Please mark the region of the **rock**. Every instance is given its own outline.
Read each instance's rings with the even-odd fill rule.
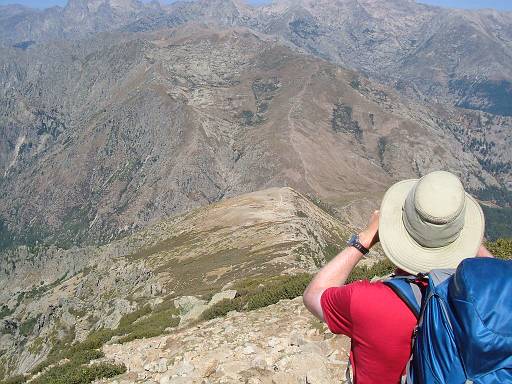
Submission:
[[[213,375],[217,370],[219,363],[219,361],[218,360],[214,360],[205,368],[204,372],[200,375],[204,378],[207,378]]]
[[[242,349],[242,353],[246,355],[254,354],[256,352],[254,346],[252,345],[247,345]]]
[[[276,372],[272,377],[272,384],[297,384],[298,382],[298,378],[293,375],[289,373],[285,372]]]
[[[156,298],[149,300],[148,303],[153,309],[163,302],[164,301],[162,297],[156,297]]]
[[[168,364],[167,363],[167,359],[163,358],[161,358],[158,365],[158,369],[157,372],[162,373],[166,371],[167,371]]]
[[[318,343],[306,343],[300,346],[300,348],[302,352],[310,353],[314,353],[320,355],[326,355],[326,351],[322,347],[322,345]]]
[[[282,339],[280,339],[276,337],[271,337],[268,341],[267,345],[272,348],[274,348],[281,347],[283,343]]]
[[[201,305],[205,305],[206,301],[193,296],[184,296],[174,300],[174,306],[179,309],[182,314],[186,314],[191,311],[194,307]]]
[[[339,360],[344,350],[349,350],[348,338],[342,337],[331,338],[332,334],[326,335],[330,340],[325,340],[322,335],[311,338],[303,336],[313,327],[313,317],[305,312],[300,316],[296,315],[303,306],[301,298],[294,300],[284,300],[272,306],[249,312],[233,312],[232,316],[201,323],[201,327],[175,328],[171,334],[121,345],[111,344],[103,348],[107,358],[126,364],[130,374],[137,372],[136,378],[129,383],[152,380],[160,384],[230,384],[240,382],[266,384],[323,384],[340,382],[344,374],[343,365]],[[170,367],[168,361],[174,362]]]
[[[133,305],[128,300],[124,299],[115,299],[113,302],[113,309],[109,315],[103,318],[101,322],[101,326],[105,328],[112,329],[116,328],[119,324],[120,320],[125,314],[133,312],[137,307]]]
[[[143,366],[144,370],[153,373],[162,373],[167,371],[167,359],[163,358],[159,359],[161,360],[155,361],[150,361],[144,364]]]
[[[177,365],[176,374],[179,375],[186,375],[191,373],[195,370],[195,366],[188,360],[184,360],[183,362],[179,363],[178,367]]]
[[[225,299],[233,300],[236,296],[237,292],[236,290],[227,290],[218,293],[214,295],[208,304],[208,306],[212,306],[221,301]]]
[[[168,376],[164,376],[159,380],[159,384],[193,384],[197,381],[194,381],[187,377],[178,377],[180,376],[174,377]]]
[[[289,345],[292,346],[300,346],[304,344],[304,339],[303,335],[302,335],[296,331],[294,331],[290,334],[289,339]]]
[[[322,368],[314,369],[310,370],[306,375],[306,383],[309,384],[330,384],[331,382],[331,378],[327,369],[323,367]]]
[[[208,306],[202,303],[198,303],[182,316],[180,320],[180,326],[184,326],[183,325],[195,320],[198,320],[203,312],[208,308]]]
[[[256,368],[263,370],[267,369],[268,365],[263,355],[256,355],[252,361],[251,363],[251,367]]]

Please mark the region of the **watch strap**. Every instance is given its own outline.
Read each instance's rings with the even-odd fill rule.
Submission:
[[[348,244],[359,250],[363,255],[365,255],[369,253],[369,249],[362,245],[359,240],[359,236],[358,235],[354,235],[349,241]]]

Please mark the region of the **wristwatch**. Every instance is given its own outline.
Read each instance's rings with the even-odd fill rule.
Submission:
[[[360,243],[358,234],[353,234],[349,240],[347,242],[348,245],[351,246],[355,247],[357,249],[364,255],[366,255],[369,251],[369,249],[368,249]]]

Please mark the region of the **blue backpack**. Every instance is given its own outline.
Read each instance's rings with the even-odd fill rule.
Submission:
[[[456,270],[435,270],[424,276],[395,277],[384,282],[401,298],[418,318],[418,324],[413,336],[412,353],[403,382],[409,384],[469,384],[512,383],[512,262],[490,258],[471,258],[463,261]],[[421,280],[428,278],[428,286],[424,289]]]

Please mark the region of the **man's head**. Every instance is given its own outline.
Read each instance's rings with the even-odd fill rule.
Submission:
[[[476,200],[466,193],[459,179],[449,172],[437,171],[429,174],[418,180],[406,180],[395,184],[386,192],[380,208],[379,238],[386,255],[398,267],[410,273],[428,272],[437,268],[455,268],[463,259],[475,256],[482,242],[485,224],[482,210]]]

